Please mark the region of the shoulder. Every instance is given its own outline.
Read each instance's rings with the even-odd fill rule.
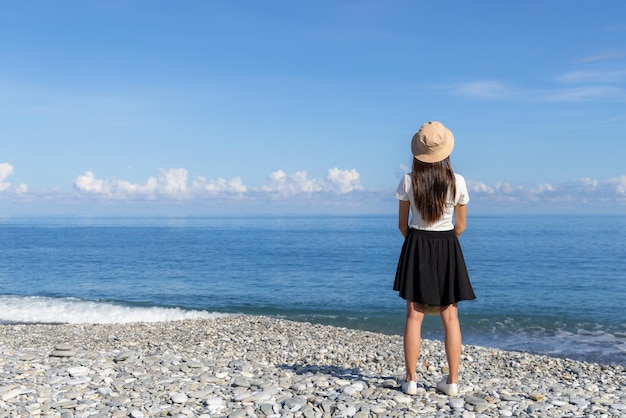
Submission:
[[[466,182],[465,177],[457,173],[454,173],[455,179],[457,186],[460,185],[464,187],[466,186]]]
[[[469,201],[469,195],[465,179],[462,175],[455,173],[456,197],[456,204],[466,205]]]
[[[412,173],[404,173],[400,181],[400,183],[405,184],[411,184],[412,182]]]
[[[410,200],[410,191],[412,187],[411,173],[405,173],[402,177],[399,183],[398,187],[396,191],[396,198],[403,200]]]

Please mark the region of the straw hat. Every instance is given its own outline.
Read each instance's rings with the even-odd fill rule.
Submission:
[[[454,137],[451,131],[445,127],[442,123],[435,121],[431,121],[422,125],[412,139],[411,147],[414,157],[420,161],[427,163],[435,163],[443,160],[451,154],[454,147]]]

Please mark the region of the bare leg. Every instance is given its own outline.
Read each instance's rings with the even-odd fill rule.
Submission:
[[[456,304],[452,304],[441,308],[440,312],[441,318],[444,328],[444,338],[446,354],[449,368],[449,373],[447,381],[448,384],[458,382],[458,374],[460,362],[462,339],[459,320],[458,319],[458,310]]]
[[[404,344],[405,364],[407,372],[406,377],[406,381],[416,381],[416,370],[418,358],[420,353],[421,341],[421,328],[424,317],[424,309],[423,305],[414,302],[406,301],[406,320],[404,336]]]

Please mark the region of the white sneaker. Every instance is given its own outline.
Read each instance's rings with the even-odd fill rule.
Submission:
[[[447,381],[447,377],[437,383],[437,388],[444,393],[449,396],[455,397],[458,396],[458,384],[456,383],[452,383],[448,384]]]
[[[417,386],[416,381],[406,381],[402,383],[402,390],[405,394],[410,395],[416,395],[417,393]]]

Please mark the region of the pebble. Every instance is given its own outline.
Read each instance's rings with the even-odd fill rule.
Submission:
[[[184,393],[177,393],[179,392],[172,394],[171,399],[172,402],[176,404],[182,404],[186,402],[188,400],[188,396]]]
[[[124,361],[129,358],[133,355],[132,351],[123,351],[121,352],[115,356],[113,360],[116,362],[119,362]]]
[[[458,397],[447,397],[436,389],[436,383],[447,373],[444,347],[440,341],[423,340],[418,373],[418,395],[410,396],[401,393],[400,384],[405,376],[402,337],[264,317],[235,315],[215,319],[133,324],[24,324],[0,325],[0,416],[101,417],[257,417],[351,417],[358,418],[422,416],[476,418],[496,416],[507,417],[616,417],[626,415],[626,373],[622,365],[603,365],[468,345],[463,346]]]
[[[529,394],[529,398],[537,402],[542,402],[545,400],[545,396],[544,395],[539,393],[534,392]]]
[[[17,389],[13,389],[4,393],[2,396],[2,400],[5,401],[12,399],[16,397],[20,394],[21,394],[21,390]]]
[[[449,404],[451,408],[456,409],[461,409],[464,407],[465,401],[461,398],[452,398],[449,400]]]
[[[72,357],[76,355],[76,351],[74,350],[73,346],[70,345],[65,343],[58,343],[54,345],[53,350],[51,354],[52,357]]]
[[[466,397],[465,398],[465,402],[475,406],[482,405],[486,405],[488,402],[484,399],[475,396],[469,395]]]
[[[76,367],[71,367],[67,369],[68,373],[73,377],[80,377],[87,376],[89,373],[89,369],[86,367],[82,366],[78,366]]]

